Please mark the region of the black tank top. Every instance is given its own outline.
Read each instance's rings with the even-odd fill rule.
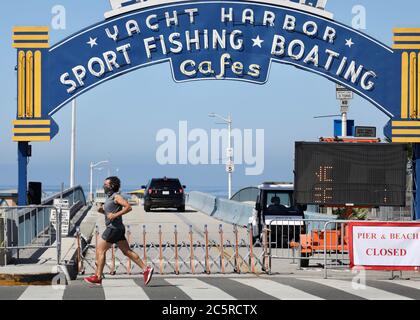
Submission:
[[[108,228],[119,229],[124,229],[123,220],[121,216],[112,221],[109,220],[107,216],[110,213],[116,213],[122,210],[122,206],[114,202],[115,200],[115,196],[120,194],[119,193],[115,193],[108,197],[104,205],[105,217],[105,223]]]

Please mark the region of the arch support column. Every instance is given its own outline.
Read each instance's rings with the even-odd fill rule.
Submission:
[[[27,205],[27,191],[28,183],[27,179],[28,165],[28,159],[31,155],[31,151],[29,142],[40,141],[51,141],[51,120],[45,120],[45,114],[43,114],[42,102],[43,90],[43,76],[42,78],[43,67],[49,46],[49,27],[34,27],[17,27],[13,28],[13,48],[17,49],[17,114],[16,119],[13,123],[13,141],[18,143],[17,154],[18,152],[18,205],[23,206]]]
[[[401,55],[401,108],[400,119],[392,121],[392,142],[413,143],[413,183],[412,198],[413,218],[420,221],[420,184],[420,153],[420,28],[400,28],[394,30],[394,42],[393,49],[397,50]]]

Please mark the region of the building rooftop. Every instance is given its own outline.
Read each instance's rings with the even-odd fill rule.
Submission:
[[[260,185],[259,184],[259,189],[266,190],[273,190],[292,191],[294,190],[294,186],[293,183],[283,182],[265,182]]]

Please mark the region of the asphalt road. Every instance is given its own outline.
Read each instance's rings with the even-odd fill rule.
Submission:
[[[135,275],[130,277],[108,277],[103,280],[102,286],[94,286],[86,284],[80,279],[73,281],[67,286],[0,287],[0,300],[249,300],[387,300],[420,300],[420,281],[416,280],[407,281],[403,280],[380,280],[368,281],[364,287],[353,287],[351,280],[292,277],[266,276],[262,277],[248,276],[217,276],[177,277],[155,276],[149,286],[144,286],[141,275]]]

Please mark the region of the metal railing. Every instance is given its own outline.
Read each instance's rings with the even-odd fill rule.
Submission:
[[[272,263],[272,259],[285,259],[292,260],[292,264],[298,261],[299,268],[305,267],[309,267],[309,260],[315,260],[321,262],[325,260],[324,257],[323,247],[320,247],[320,243],[323,239],[325,223],[331,220],[323,219],[297,219],[277,218],[270,221],[266,228],[268,241],[269,259],[269,273],[271,273]]]
[[[51,210],[56,210],[57,214],[57,220],[58,230],[61,229],[62,208],[43,204],[42,206],[28,206],[6,207],[0,208],[0,216],[2,229],[0,231],[2,235],[2,245],[0,248],[3,252],[4,264],[7,265],[9,258],[16,256],[17,259],[21,258],[20,251],[30,251],[32,256],[34,250],[39,250],[53,248],[57,249],[57,264],[60,264],[61,258],[61,233],[56,231],[53,227],[50,221]]]
[[[328,270],[348,269],[350,265],[349,248],[349,223],[371,223],[372,221],[315,219],[282,219],[278,218],[271,221],[263,230],[260,242],[254,244],[252,230],[233,226],[232,232],[226,232],[220,224],[218,230],[212,230],[211,236],[207,224],[202,230],[195,230],[192,226],[180,233],[178,225],[173,227],[173,232],[169,232],[161,226],[150,230],[144,225],[135,229],[127,226],[126,237],[130,246],[146,264],[153,265],[159,274],[191,274],[266,273],[281,272],[285,266],[272,263],[276,260],[290,260],[292,264],[298,264],[298,268],[308,268],[310,261],[315,261],[323,269],[325,279],[328,275]],[[92,242],[88,247],[82,248],[82,238],[79,229],[76,234],[78,246],[77,255],[78,270],[80,274],[95,272],[96,247],[100,234],[97,225]],[[118,247],[114,245],[111,249],[111,258],[106,261],[104,273],[115,274],[131,274],[141,269],[118,251]]]
[[[298,261],[299,267],[309,267],[309,261],[316,261],[322,266],[323,270],[324,278],[328,279],[328,270],[341,270],[350,268],[350,258],[349,251],[350,247],[349,238],[349,224],[357,222],[361,224],[365,223],[369,224],[373,222],[382,223],[390,221],[371,221],[349,220],[328,220],[292,219],[273,219],[265,229],[265,233],[264,237],[268,237],[268,256],[269,260],[268,269],[268,273],[272,274],[272,259],[285,259],[292,260],[292,264]]]
[[[372,209],[372,211],[370,215],[374,220],[387,221],[413,221],[413,212],[411,207],[407,207],[403,208],[399,207],[398,208],[390,207],[381,207],[380,210],[376,209]]]
[[[336,269],[345,266],[346,268],[350,266],[349,249],[349,231],[348,227],[349,223],[356,221],[346,220],[337,220],[335,221],[330,221],[325,223],[324,230],[328,228],[333,232],[335,236],[328,239],[324,242],[324,278],[327,279],[328,275],[328,269],[331,269],[333,267]],[[328,261],[333,262],[333,261],[341,263],[331,264],[333,263],[328,264]]]
[[[47,198],[42,201],[42,205],[53,205],[54,201],[54,199],[58,199],[58,198],[66,200],[70,201],[69,202],[69,206],[71,207],[78,202],[81,201],[83,205],[86,205],[86,199],[85,195],[81,186],[78,186],[64,190],[61,192]]]
[[[132,229],[129,225],[126,230],[126,237],[132,250],[134,250],[145,263],[151,265],[161,274],[197,274],[201,273],[210,274],[219,273],[223,274],[230,273],[255,273],[266,272],[268,261],[268,251],[266,247],[255,248],[252,242],[252,235],[247,229],[245,237],[240,235],[239,227],[234,226],[229,240],[226,235],[221,224],[217,231],[219,237],[210,239],[208,226],[205,225],[202,232],[195,232],[193,226],[189,226],[189,232],[180,234],[178,226],[174,226],[172,235],[165,233],[165,237],[171,237],[170,241],[165,241],[162,226],[158,226],[157,233],[157,240],[150,240],[147,228],[144,224],[140,230],[140,242],[133,242]],[[94,243],[83,249],[82,247],[80,229],[75,232],[78,246],[77,255],[77,263],[79,274],[95,272],[96,248],[99,237],[99,229],[97,225],[94,235]],[[142,272],[138,266],[122,255],[117,253],[117,246],[113,245],[111,249],[111,258],[106,261],[104,273],[114,275],[118,273],[131,274],[136,271]]]

